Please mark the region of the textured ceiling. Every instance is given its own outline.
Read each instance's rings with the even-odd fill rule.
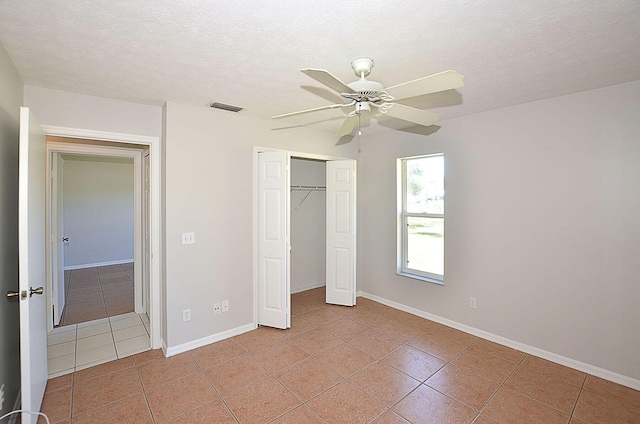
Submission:
[[[636,80],[640,80],[640,2],[636,0],[540,0],[534,1],[492,0],[401,0],[299,0],[295,1],[217,0],[0,0],[0,38],[25,84],[158,105],[168,100],[204,106],[212,100],[246,108],[240,113],[260,118],[339,102],[339,97],[299,71],[303,67],[325,68],[346,83],[356,79],[349,65],[353,59],[363,56],[373,58],[376,64],[369,78],[390,86],[451,68],[466,77],[463,89],[410,99],[404,103],[441,114],[443,119]],[[336,131],[344,114],[339,109],[305,115],[278,125],[310,125]],[[391,120],[375,130],[403,127],[403,123]]]

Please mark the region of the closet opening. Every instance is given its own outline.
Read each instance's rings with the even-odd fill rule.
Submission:
[[[316,294],[324,287],[324,303],[354,307],[356,295],[355,255],[356,241],[356,160],[255,147],[254,154],[254,282],[255,326],[267,326],[284,329],[291,327],[291,295],[317,289]]]
[[[291,171],[290,192],[290,220],[291,248],[290,252],[291,294],[294,294],[326,286],[326,161],[292,157],[290,167]]]

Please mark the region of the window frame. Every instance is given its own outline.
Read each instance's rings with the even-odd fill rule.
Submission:
[[[444,283],[444,262],[442,275],[428,272],[412,268],[407,266],[409,250],[408,243],[408,219],[412,217],[442,219],[444,229],[445,219],[445,212],[440,214],[430,213],[419,213],[407,212],[407,161],[424,158],[442,156],[444,162],[444,153],[434,153],[423,155],[399,158],[397,159],[398,185],[398,243],[397,274],[408,277],[443,285]],[[444,172],[443,174],[443,188],[444,186]],[[443,253],[443,263],[444,261],[444,251]],[[443,241],[443,250],[444,248],[444,239]]]

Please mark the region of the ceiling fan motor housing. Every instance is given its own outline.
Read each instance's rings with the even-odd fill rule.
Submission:
[[[370,73],[374,65],[374,61],[369,58],[359,58],[352,61],[351,65],[357,77],[361,77],[364,72],[364,76],[366,76]]]

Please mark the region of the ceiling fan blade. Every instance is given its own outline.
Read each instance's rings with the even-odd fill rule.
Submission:
[[[440,115],[396,103],[384,103],[385,108],[381,108],[381,112],[382,112],[389,116],[411,122],[424,126],[429,126],[434,124],[440,120]]]
[[[348,106],[352,106],[355,102],[350,103],[342,104],[334,104],[311,109],[304,110],[295,112],[272,116],[271,119],[278,119],[307,113],[312,112],[329,109],[333,109]]]
[[[337,137],[340,138],[344,136],[348,135],[353,131],[358,120],[358,115],[354,114],[347,117],[342,125],[336,134]]]
[[[386,88],[385,91],[396,100],[423,95],[458,88],[464,85],[463,77],[453,70],[449,70],[436,74],[411,81],[401,84]]]
[[[354,90],[349,87],[326,70],[310,68],[305,68],[300,71],[304,73],[317,81],[334,90],[340,93],[354,93]]]

